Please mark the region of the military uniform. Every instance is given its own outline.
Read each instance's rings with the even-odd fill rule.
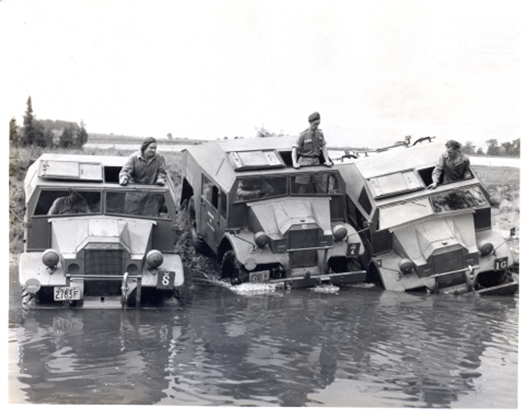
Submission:
[[[469,168],[470,164],[469,158],[464,154],[460,152],[457,158],[453,160],[448,157],[448,153],[444,152],[440,157],[432,173],[432,181],[439,184],[442,174],[443,178],[441,184],[446,184],[465,179],[471,179],[472,175]]]
[[[303,166],[320,165],[320,157],[322,150],[326,143],[322,130],[308,128],[300,134],[294,147],[297,148],[298,160],[298,165]],[[295,178],[295,182],[300,185],[306,185],[313,181],[316,192],[322,192],[322,174],[315,174],[310,175],[306,174],[300,175]]]

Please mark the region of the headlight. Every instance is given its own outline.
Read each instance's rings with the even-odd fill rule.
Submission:
[[[244,264],[246,269],[249,271],[253,271],[257,266],[257,262],[254,258],[250,258],[246,260],[245,264]]]
[[[269,243],[270,239],[268,235],[265,232],[261,231],[259,232],[257,232],[254,236],[254,241],[259,248],[263,248]]]
[[[413,269],[414,266],[412,261],[410,259],[404,258],[399,262],[399,269],[404,273],[410,273]]]
[[[332,230],[333,235],[336,241],[337,240],[341,240],[343,239],[347,236],[348,232],[347,228],[344,226],[340,224],[337,224],[339,225],[334,226]]]
[[[60,260],[60,256],[58,252],[53,249],[49,249],[45,250],[42,256],[42,261],[44,265],[50,268],[54,268],[56,267]]]
[[[160,266],[163,262],[163,257],[162,253],[158,250],[154,249],[154,250],[149,251],[146,256],[146,260],[148,264],[151,268],[156,268]]]
[[[491,242],[483,241],[478,245],[481,255],[484,256],[490,254],[494,249],[494,247],[492,243]]]

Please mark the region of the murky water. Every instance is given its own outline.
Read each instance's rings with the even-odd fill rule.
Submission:
[[[10,403],[80,404],[143,404],[211,406],[303,406],[509,408],[517,407],[519,297],[432,296],[387,292],[374,288],[316,291],[309,290],[248,292],[200,283],[193,286],[191,299],[184,305],[148,311],[51,310],[22,313],[18,303],[15,268],[11,275],[9,387]]]

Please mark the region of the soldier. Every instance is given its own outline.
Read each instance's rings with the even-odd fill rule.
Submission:
[[[320,114],[316,112],[307,117],[311,126],[301,133],[298,138],[296,143],[293,147],[292,154],[292,159],[293,167],[297,169],[301,166],[305,166],[320,165],[320,155],[324,155],[324,164],[330,168],[333,164],[328,155],[326,144],[323,133],[318,127],[320,123]],[[312,181],[315,188],[315,192],[319,193],[323,192],[322,176],[319,173],[311,176],[307,175],[297,176],[294,182],[300,186],[299,190],[300,194],[305,192],[308,184]]]
[[[164,158],[160,155],[156,153],[157,147],[157,143],[154,138],[150,137],[143,141],[139,151],[132,154],[126,163],[122,168],[119,175],[119,183],[126,186],[128,183],[147,184],[155,184],[163,186],[165,184],[167,175],[165,168]]]
[[[473,178],[470,169],[470,161],[468,157],[460,151],[461,144],[453,139],[446,142],[446,152],[441,155],[432,173],[432,179],[433,183],[428,186],[427,189],[433,189],[437,187],[442,176],[442,180],[441,184],[446,184],[461,180]]]
[[[52,205],[48,212],[48,216],[49,215],[76,214],[91,213],[87,202],[79,193],[72,189],[71,188],[68,196],[60,197],[55,200]]]
[[[129,183],[165,185],[167,174],[163,157],[156,153],[157,147],[157,143],[154,138],[150,137],[143,141],[140,150],[132,154],[121,170],[119,176],[119,184],[124,186]],[[155,217],[159,216],[159,209],[162,203],[162,196],[150,193],[135,192],[126,194],[124,209],[125,214]]]
[[[237,190],[237,200],[243,200],[243,201],[256,199],[271,196],[274,192],[273,187],[261,178],[245,178],[240,180]]]

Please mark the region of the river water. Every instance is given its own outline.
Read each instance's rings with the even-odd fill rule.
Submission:
[[[9,402],[39,404],[133,404],[189,406],[264,406],[356,407],[517,408],[519,296],[494,297],[427,295],[387,292],[371,286],[336,289],[279,291],[259,290],[250,285],[233,288],[205,283],[198,278],[189,277],[189,293],[183,303],[155,310],[46,310],[21,312],[16,267],[12,264],[10,277],[9,338]]]

